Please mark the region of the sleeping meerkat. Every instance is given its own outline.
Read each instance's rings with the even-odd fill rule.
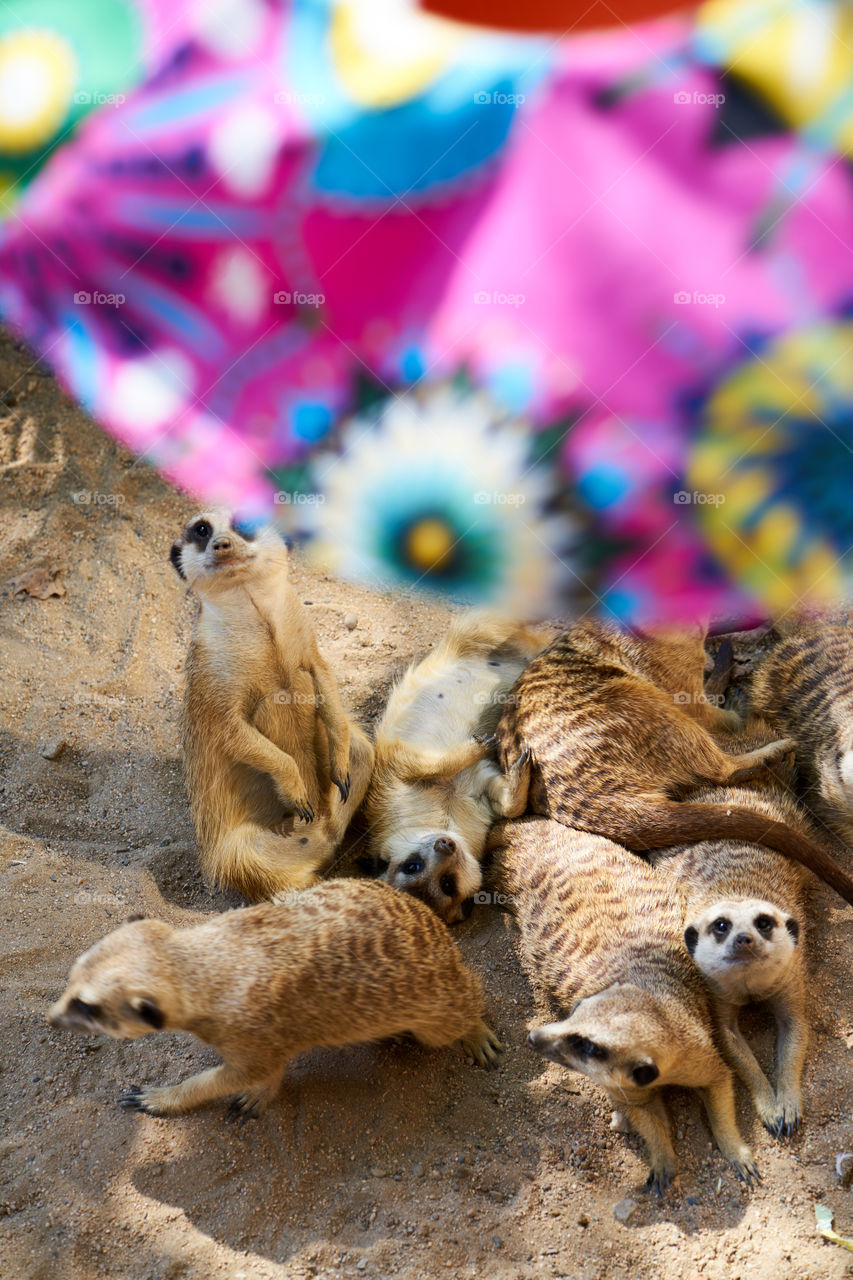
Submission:
[[[691,633],[682,640],[652,634],[634,635],[596,623],[583,623],[562,634],[520,675],[498,725],[498,757],[505,770],[532,752],[530,798],[532,810],[571,826],[605,835],[633,851],[647,851],[704,839],[742,839],[765,844],[798,861],[826,880],[847,902],[853,902],[853,881],[822,848],[800,831],[756,812],[753,806],[726,806],[685,798],[699,786],[738,784],[793,753],[794,742],[787,738],[741,754],[726,754],[712,737],[711,729],[726,730],[741,724],[741,718],[695,698],[704,666],[700,645]]]
[[[534,987],[544,990],[562,1012],[560,1020],[531,1030],[528,1043],[547,1059],[586,1075],[599,1086],[645,1141],[650,1165],[648,1184],[661,1193],[676,1173],[676,1160],[660,1089],[671,1084],[700,1089],[716,1143],[741,1180],[758,1178],[752,1155],[736,1128],[732,1075],[716,1046],[708,991],[684,946],[681,904],[669,881],[642,860],[607,839],[542,819],[529,818],[495,827],[488,840],[495,882],[512,898],[520,933],[520,957]]]
[[[705,841],[652,856],[660,872],[673,878],[685,900],[685,943],[714,996],[726,1057],[751,1094],[762,1123],[774,1136],[790,1136],[800,1124],[802,1108],[802,1080],[808,1033],[805,1014],[803,905],[805,874],[801,867],[762,845],[729,839]],[[770,775],[746,785],[703,789],[696,796],[697,801],[734,808],[748,805],[768,819],[811,835],[803,814],[785,786]],[[775,1093],[738,1028],[738,1014],[744,1004],[767,1001],[777,1021],[777,1085]],[[773,739],[769,727],[756,717],[749,720],[736,745],[741,749],[753,749]]]
[[[809,808],[848,844],[853,847],[853,636],[846,627],[827,625],[806,627],[779,642],[759,668],[753,681],[752,704],[755,710],[795,740],[797,767],[802,798]]]
[[[423,898],[447,923],[462,919],[465,905],[482,885],[481,859],[488,830],[495,818],[519,816],[526,808],[529,777],[527,762],[521,757],[505,775],[494,761],[492,735],[508,692],[524,666],[547,642],[545,635],[511,621],[470,613],[452,621],[445,636],[425,659],[410,666],[392,690],[375,735],[376,762],[365,805],[375,861],[387,883]]]
[[[194,516],[171,551],[171,562],[201,601],[188,658],[183,738],[186,783],[204,869],[217,882],[237,889],[250,899],[261,899],[311,884],[342,838],[367,789],[374,754],[368,739],[343,708],[333,676],[319,652],[310,618],[288,582],[287,550],[279,534],[268,526],[254,531],[234,525],[225,514],[212,512]]]
[[[483,1021],[481,982],[465,965],[447,929],[425,905],[375,881],[333,880],[292,895],[287,906],[270,903],[226,912],[198,925],[178,930],[157,919],[127,923],[97,943],[73,964],[64,994],[47,1016],[53,1027],[130,1039],[156,1031],[189,1031],[221,1053],[223,1063],[172,1086],[132,1088],[119,1099],[123,1105],[160,1116],[177,1115],[220,1098],[231,1097],[230,1115],[259,1116],[280,1089],[287,1060],[309,1048],[341,1046],[411,1032],[424,1046],[441,1047],[459,1040],[481,1066],[493,1066],[501,1045]]]

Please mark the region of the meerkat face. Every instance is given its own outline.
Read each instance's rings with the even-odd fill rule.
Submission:
[[[797,951],[799,936],[799,923],[772,903],[757,900],[722,900],[709,907],[685,929],[685,943],[696,964],[710,984],[721,995],[760,997],[783,980]]]
[[[47,1013],[48,1022],[55,1028],[87,1033],[102,1033],[118,1039],[136,1038],[168,1026],[169,1008],[162,998],[164,984],[158,960],[163,941],[173,931],[160,921],[146,920],[123,926],[100,941],[76,961],[71,970],[65,992]]]
[[[671,1030],[661,1016],[654,997],[638,988],[619,985],[582,1001],[566,1020],[534,1028],[528,1035],[528,1045],[549,1060],[586,1075],[596,1084],[629,1103],[640,1104],[648,1097],[649,1091],[667,1083],[667,1074],[673,1055]]]
[[[456,831],[430,831],[412,837],[411,833],[396,833],[387,844],[380,862],[385,865],[380,877],[393,886],[417,897],[428,905],[447,923],[456,923],[470,914],[474,895],[482,884],[482,874],[479,862],[466,848],[464,838]]]
[[[197,515],[187,523],[180,540],[171,547],[170,559],[178,574],[197,590],[203,592],[244,580],[254,571],[274,564],[285,571],[287,566],[287,550],[285,542],[276,530],[267,525],[255,527],[248,523],[242,524],[223,510],[211,510]]]

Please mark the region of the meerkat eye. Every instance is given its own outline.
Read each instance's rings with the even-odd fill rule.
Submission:
[[[449,897],[453,897],[456,892],[456,883],[454,877],[450,875],[443,875],[439,882],[439,887],[442,893]]]
[[[413,856],[406,861],[401,867],[401,872],[406,875],[416,875],[423,871],[424,867],[423,859],[419,856]]]
[[[766,936],[771,934],[776,925],[775,919],[767,914],[762,914],[755,918],[754,924],[759,933]]]
[[[202,543],[206,543],[213,534],[213,529],[209,522],[201,520],[191,528],[191,534],[194,539]]]
[[[731,924],[728,919],[721,917],[714,921],[711,927],[715,935],[719,938],[724,938],[731,928]]]
[[[606,1049],[585,1037],[577,1037],[573,1039],[572,1047],[577,1055],[583,1057],[602,1059],[607,1057],[607,1053]]]
[[[648,1085],[658,1078],[659,1074],[659,1069],[653,1064],[640,1064],[631,1071],[631,1077],[635,1084],[642,1087]]]

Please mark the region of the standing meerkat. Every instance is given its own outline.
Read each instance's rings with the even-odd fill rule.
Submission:
[[[853,847],[853,636],[848,628],[826,624],[805,627],[782,640],[759,667],[753,682],[752,705],[757,712],[795,740],[797,767],[802,798],[809,808],[848,844]]]
[[[654,860],[661,873],[671,877],[685,900],[685,943],[714,996],[725,1055],[751,1094],[761,1121],[774,1136],[789,1136],[800,1126],[802,1111],[802,1077],[809,1033],[805,1014],[804,913],[805,873],[801,867],[761,844],[731,839],[704,841],[657,855]],[[783,783],[770,774],[743,786],[708,788],[697,793],[697,801],[735,808],[748,805],[769,820],[812,835],[803,814]],[[745,1004],[761,1001],[767,1001],[777,1022],[777,1085],[774,1092],[738,1027],[738,1013]],[[772,740],[770,727],[756,717],[749,720],[736,745],[741,749],[753,749]]]
[[[648,1185],[662,1192],[676,1173],[676,1160],[660,1089],[673,1084],[700,1090],[716,1143],[741,1180],[758,1179],[753,1157],[736,1128],[732,1076],[715,1043],[709,995],[684,946],[682,908],[670,882],[641,860],[607,839],[542,819],[529,818],[495,827],[488,841],[496,883],[511,897],[520,930],[520,957],[533,985],[544,991],[563,1013],[560,1020],[530,1031],[529,1046],[550,1060],[585,1075],[598,1085],[646,1142],[650,1167]]]
[[[319,652],[310,618],[288,582],[287,548],[278,533],[268,526],[254,531],[236,526],[221,512],[195,515],[171,551],[171,562],[201,601],[188,657],[183,736],[186,783],[204,870],[218,883],[232,887],[251,899],[262,899],[312,884],[342,838],[367,789],[374,751],[363,731],[346,715],[332,674]]]
[[[741,754],[727,754],[717,744],[710,731],[732,729],[743,723],[740,718],[698,699],[704,667],[703,649],[695,636],[634,635],[596,623],[583,623],[562,634],[522,672],[506,705],[497,730],[499,759],[506,770],[532,752],[530,797],[532,810],[571,826],[605,835],[633,851],[647,851],[707,839],[738,839],[765,844],[798,861],[826,880],[847,901],[853,903],[853,881],[820,846],[801,832],[757,812],[752,805],[734,807],[684,798],[699,786],[738,784],[792,754],[795,743],[787,738]]]
[[[509,690],[527,662],[547,644],[546,635],[511,621],[479,614],[466,614],[452,621],[444,637],[423,661],[411,665],[394,687],[375,735],[376,763],[365,805],[375,861],[387,883],[422,897],[448,924],[463,918],[467,904],[482,884],[481,860],[488,829],[497,817],[515,817],[525,812],[530,772],[525,758],[519,758],[505,775],[493,759],[494,731]]]
[[[336,1047],[410,1032],[425,1046],[442,1047],[459,1040],[481,1066],[493,1066],[501,1046],[483,1020],[481,982],[465,965],[447,929],[424,904],[373,881],[334,880],[293,895],[288,905],[267,904],[223,913],[200,925],[179,930],[154,919],[126,924],[97,943],[73,964],[64,994],[47,1015],[54,1027],[131,1039],[156,1031],[188,1031],[217,1050],[225,1061],[174,1086],[133,1088],[121,1097],[121,1104],[153,1115],[174,1116],[223,1097],[231,1097],[230,1116],[258,1117],[280,1090],[287,1060],[313,1047]]]

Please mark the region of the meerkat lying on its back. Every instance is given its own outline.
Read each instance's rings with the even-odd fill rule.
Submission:
[[[444,638],[424,660],[410,667],[393,689],[375,735],[376,765],[364,807],[371,827],[374,857],[386,881],[423,898],[449,923],[461,919],[466,904],[483,882],[480,863],[489,826],[498,816],[517,817],[526,808],[529,774],[525,758],[519,758],[505,776],[490,756],[493,734],[505,697],[524,666],[547,643],[544,635],[509,621],[475,614],[453,620]]]
[[[685,900],[685,944],[707,982],[716,1002],[726,1056],[750,1092],[762,1122],[774,1136],[789,1136],[800,1124],[802,1108],[801,1082],[808,1036],[805,1013],[803,904],[805,875],[801,867],[762,845],[733,839],[706,841],[652,856],[657,868],[676,883]],[[736,808],[748,805],[767,818],[812,837],[804,816],[784,784],[767,774],[746,785],[706,789],[696,794],[697,801]],[[776,1017],[778,1032],[778,1079],[775,1094],[738,1027],[739,1008],[756,1001],[767,1001]],[[768,725],[753,717],[736,743],[740,750],[754,749],[773,739]]]
[[[373,751],[367,738],[345,713],[333,676],[319,653],[310,618],[289,584],[285,543],[272,528],[237,529],[223,513],[204,513],[192,519],[170,553],[173,565],[199,597],[200,607],[188,658],[184,719],[184,757],[186,781],[204,869],[217,881],[257,900],[310,884],[336,848],[364,795],[372,767]]]
[[[547,820],[530,818],[496,827],[488,840],[496,882],[513,900],[521,932],[520,957],[533,985],[545,991],[565,1013],[560,1021],[533,1029],[528,1040],[532,1048],[551,1060],[586,1075],[606,1092],[647,1144],[650,1165],[649,1184],[662,1192],[676,1172],[676,1161],[660,1089],[671,1084],[700,1089],[715,1140],[739,1177],[748,1181],[758,1177],[751,1153],[741,1138],[735,1121],[732,1075],[715,1045],[709,996],[684,947],[681,906],[668,881],[640,859],[606,839]]]
[[[808,626],[779,642],[759,668],[753,683],[752,702],[755,710],[795,740],[798,775],[804,802],[849,845],[853,847],[853,636],[847,628],[832,625]]]
[[[508,770],[532,751],[530,800],[533,811],[575,827],[604,835],[635,851],[647,851],[704,839],[739,839],[763,843],[803,863],[834,887],[849,902],[853,902],[853,881],[820,846],[803,834],[743,806],[731,807],[684,798],[698,787],[712,783],[723,786],[744,781],[793,752],[792,740],[781,740],[746,753],[729,755],[718,746],[709,730],[734,728],[741,718],[697,699],[704,666],[702,647],[692,633],[683,638],[630,634],[595,623],[584,623],[565,632],[523,671],[508,700],[497,729],[499,761]]]
[[[131,1090],[121,1098],[122,1104],[155,1115],[177,1115],[214,1100],[235,1094],[229,1113],[257,1117],[279,1091],[287,1060],[311,1047],[335,1047],[411,1032],[424,1046],[441,1047],[459,1040],[482,1066],[493,1066],[501,1046],[483,1021],[481,983],[465,965],[448,931],[425,905],[374,881],[334,880],[293,895],[289,905],[269,904],[226,912],[198,926],[178,930],[156,919],[128,923],[103,939],[74,963],[65,993],[47,1015],[53,1027],[84,1032],[102,1032],[116,1038],[135,1038],[153,1031],[189,1031],[219,1051],[225,1062],[175,1085]]]

